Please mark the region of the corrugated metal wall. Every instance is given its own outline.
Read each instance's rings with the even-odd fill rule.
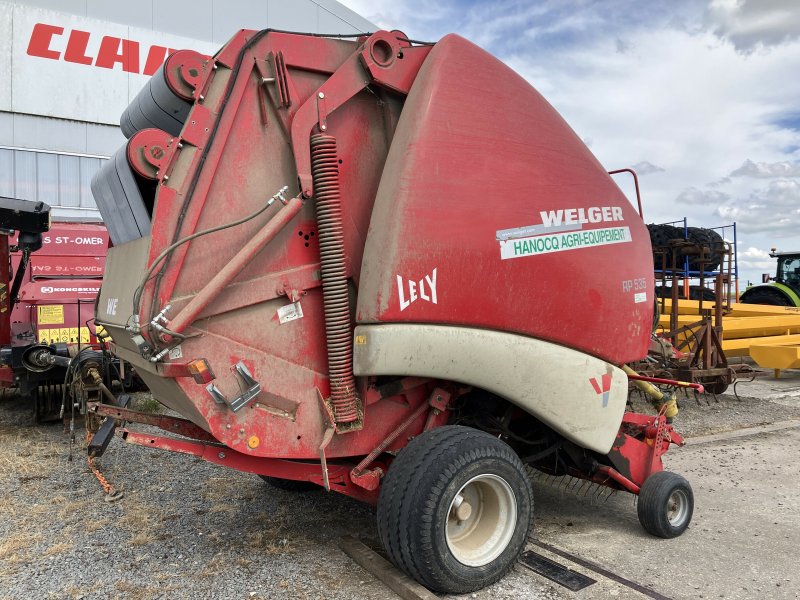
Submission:
[[[96,156],[58,153],[0,147],[0,196],[27,200],[42,201],[53,207],[62,207],[63,210],[55,210],[55,216],[85,220],[98,220],[99,216],[90,189],[91,178],[100,167],[105,158]]]

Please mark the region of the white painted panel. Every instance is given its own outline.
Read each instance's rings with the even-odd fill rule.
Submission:
[[[309,0],[298,0],[290,3],[283,0],[268,0],[268,28],[280,29],[292,31],[318,33],[318,6]]]
[[[128,77],[118,64],[116,69],[101,69],[92,65],[67,62],[64,58],[70,31],[89,31],[90,35],[85,54],[86,62],[93,61],[104,35],[127,38],[128,27],[16,4],[14,10],[13,60],[14,68],[12,76],[13,95],[12,102],[13,111],[87,121],[109,121],[126,107]],[[33,56],[28,52],[36,24],[38,31],[53,32],[40,38],[46,45],[41,53],[51,57]],[[31,53],[37,53],[36,49],[30,48]]]
[[[103,156],[110,156],[126,143],[126,139],[118,126],[104,125],[88,123],[86,131],[86,153]]]
[[[380,29],[374,24],[338,2],[334,0],[309,0],[320,7],[319,18],[320,33],[349,33],[351,28],[359,32],[372,32]],[[323,24],[336,27],[335,29],[324,29]],[[338,27],[328,16],[339,21]]]
[[[81,15],[86,15],[86,0],[25,0],[25,4],[33,5],[42,8],[74,14]]]
[[[12,4],[0,1],[0,83],[0,111],[10,111],[12,95],[11,86],[7,84],[11,82],[12,66]]]
[[[202,40],[212,40],[212,24],[211,20],[212,8],[212,0],[154,0],[153,29],[160,31],[167,31],[176,33],[187,38],[192,37]]]
[[[11,51],[13,59],[11,109],[16,112],[57,117],[99,123],[118,124],[120,115],[149,77],[140,74],[144,69],[152,47],[159,57],[165,53],[158,48],[191,48],[210,55],[216,48],[214,44],[75,15],[71,15],[24,5],[15,5],[13,9],[13,37]],[[31,45],[32,38],[41,41],[39,46]],[[104,46],[109,52],[99,52]],[[103,55],[108,59],[104,65]]]
[[[70,121],[26,114],[13,114],[14,126],[14,146],[37,149],[43,149],[82,153],[86,152],[86,123],[77,121]]]
[[[0,112],[0,145],[9,146],[15,145],[14,142],[14,128],[13,130],[14,115],[9,112]]]
[[[151,2],[138,0],[128,1],[86,0],[86,8],[85,15],[88,17],[127,25],[152,29],[153,25],[153,7]]]
[[[227,42],[239,29],[246,29],[260,30],[268,27],[268,18],[267,3],[263,0],[229,0],[222,2],[216,0],[213,5],[213,42],[220,47]]]
[[[342,34],[363,33],[358,29],[329,12],[320,7],[318,10],[318,23],[319,33],[338,33]]]

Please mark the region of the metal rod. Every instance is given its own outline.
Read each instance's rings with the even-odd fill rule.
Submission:
[[[352,470],[351,477],[362,475],[365,469],[416,420],[429,408],[429,401],[423,401],[412,414],[408,417],[374,449]]]
[[[641,487],[614,469],[604,465],[600,465],[597,470],[608,475],[612,479],[634,494],[639,494]]]
[[[668,385],[676,387],[691,388],[696,390],[702,394],[704,390],[701,384],[686,382],[675,380],[638,375],[628,374],[628,378],[634,380]]]
[[[217,296],[244,268],[266,244],[270,242],[297,214],[303,206],[303,201],[298,197],[294,197],[267,222],[256,234],[194,297],[170,322],[169,330],[176,333],[182,333]]]
[[[644,219],[643,216],[642,202],[641,200],[639,184],[637,175],[633,169],[629,168],[625,168],[623,169],[615,170],[609,172],[609,175],[612,175],[620,173],[627,172],[631,174],[633,178],[634,182],[638,206],[638,211],[641,218]]]

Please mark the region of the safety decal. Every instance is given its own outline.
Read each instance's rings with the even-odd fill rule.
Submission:
[[[302,308],[299,301],[280,307],[277,312],[280,324],[284,324],[304,317]]]
[[[40,343],[48,344],[57,343],[74,343],[89,344],[91,340],[90,337],[90,330],[85,327],[67,327],[65,328],[39,328],[37,331],[37,338]]]
[[[612,377],[610,373],[602,374],[600,381],[595,377],[589,379],[589,381],[598,395],[602,395],[602,404],[603,408],[607,407],[609,400],[611,383]]]
[[[60,324],[64,323],[64,305],[39,305],[37,308],[38,315],[37,316],[37,323],[40,325],[47,325]]]

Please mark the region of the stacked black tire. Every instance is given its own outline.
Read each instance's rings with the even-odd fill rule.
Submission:
[[[679,264],[674,264],[672,248],[670,244],[670,240],[687,240],[691,243],[707,247],[709,251],[705,261],[701,261],[696,257],[690,257],[689,264],[689,271],[716,271],[720,269],[722,263],[724,244],[722,237],[715,231],[710,229],[694,227],[688,227],[688,236],[684,228],[671,225],[663,225],[647,224],[652,246],[654,250],[655,269],[659,270],[664,268],[669,269],[676,268],[680,269],[684,267],[683,261],[678,257]]]

